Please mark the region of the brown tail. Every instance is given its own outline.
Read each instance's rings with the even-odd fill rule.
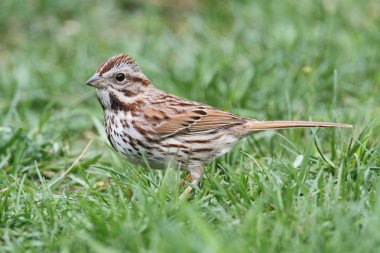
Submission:
[[[303,121],[252,121],[249,126],[250,130],[253,131],[257,131],[270,129],[274,129],[295,128],[299,128],[318,127],[327,127],[348,128],[352,128],[352,125],[346,124],[335,123],[327,122],[323,122]]]

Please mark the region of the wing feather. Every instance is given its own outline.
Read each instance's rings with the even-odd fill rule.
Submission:
[[[188,110],[187,110],[168,118],[169,119],[164,119],[158,124],[153,128],[157,133],[164,136],[168,136],[180,133],[186,133],[191,134],[206,131],[224,128],[228,128],[237,125],[244,124],[245,120],[230,113],[224,112],[212,107],[208,108],[202,106],[198,107],[194,106]]]

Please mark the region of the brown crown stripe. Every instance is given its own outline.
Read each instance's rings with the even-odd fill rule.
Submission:
[[[100,66],[97,70],[97,72],[101,75],[107,72],[115,66],[121,64],[121,63],[132,64],[136,64],[135,60],[131,57],[127,55],[126,55],[121,54],[117,55],[108,60]]]

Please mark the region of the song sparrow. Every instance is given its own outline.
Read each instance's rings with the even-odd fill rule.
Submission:
[[[165,169],[169,161],[174,161],[177,167],[189,171],[192,179],[191,184],[197,185],[203,174],[202,166],[217,157],[229,151],[237,141],[254,132],[269,129],[276,129],[300,127],[352,127],[351,125],[325,122],[291,121],[260,121],[253,119],[240,117],[220,110],[211,106],[178,97],[155,88],[141,70],[133,58],[127,55],[120,54],[108,59],[99,67],[94,75],[87,81],[88,85],[95,87],[98,99],[104,111],[105,128],[109,142],[116,151],[133,163],[143,163],[145,157],[153,169]],[[189,193],[192,188],[189,184],[185,190],[182,197]]]

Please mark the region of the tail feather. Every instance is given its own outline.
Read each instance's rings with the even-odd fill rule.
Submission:
[[[337,123],[325,122],[302,121],[252,121],[249,125],[249,129],[252,131],[257,131],[270,129],[274,129],[295,128],[299,128],[318,127],[326,127],[347,128],[352,128],[352,125],[346,124]]]

